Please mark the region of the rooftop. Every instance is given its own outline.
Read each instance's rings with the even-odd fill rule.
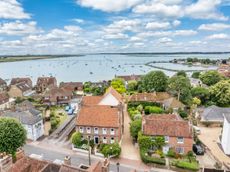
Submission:
[[[163,114],[158,115],[154,114],[155,115],[148,115],[144,117],[143,122],[143,134],[153,136],[163,136],[180,137],[184,137],[191,138],[192,136],[192,128],[189,122],[183,120],[178,116],[174,114],[167,114],[161,115]]]
[[[89,126],[108,127],[119,127],[119,109],[115,107],[100,105],[97,105],[93,106],[83,106],[80,111],[78,115],[76,123],[80,126]]]

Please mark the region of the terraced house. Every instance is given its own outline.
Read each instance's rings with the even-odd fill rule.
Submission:
[[[106,143],[108,144],[116,142],[120,142],[123,131],[123,108],[122,104],[123,104],[121,95],[112,88],[109,88],[105,95],[101,96],[87,96],[83,97],[81,108],[77,118],[76,125],[76,131],[80,132],[85,140],[89,138],[93,139],[95,144]]]

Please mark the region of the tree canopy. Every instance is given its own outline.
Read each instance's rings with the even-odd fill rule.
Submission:
[[[201,73],[197,71],[192,73],[192,78],[199,79],[200,74]]]
[[[165,72],[159,71],[154,71],[150,72],[143,77],[142,77],[141,81],[141,85],[142,91],[150,92],[154,92],[154,91],[158,92],[165,91],[167,87],[168,82],[166,81],[168,81],[168,77],[163,73]]]
[[[178,76],[182,76],[187,77],[187,75],[185,71],[181,70],[182,71],[179,71],[175,74]]]
[[[123,79],[120,78],[116,78],[112,80],[111,85],[115,90],[121,94],[126,92],[125,84]]]
[[[201,81],[205,84],[209,86],[213,85],[217,83],[224,78],[216,71],[212,70],[213,71],[208,71],[204,73],[200,74],[200,76],[199,76]]]
[[[72,134],[71,139],[72,143],[77,147],[81,145],[82,141],[81,135],[82,137],[81,133],[77,132],[76,132]]]
[[[169,79],[169,86],[168,84],[169,91],[176,95],[177,95],[178,100],[182,101],[184,103],[188,104],[191,99],[191,93],[190,91],[191,87],[190,80],[186,77],[180,75],[178,76],[174,76]]]
[[[210,92],[211,100],[217,104],[217,105],[222,106],[230,106],[230,80],[223,80],[219,82],[211,87],[210,88]]]
[[[137,81],[133,80],[129,81],[128,80],[127,90],[130,91],[136,91],[138,87],[138,85]]]
[[[138,133],[141,129],[142,124],[142,120],[140,119],[132,121],[132,123],[130,125],[130,130],[131,136],[135,139],[137,139],[138,135]]]
[[[25,144],[26,138],[26,131],[20,123],[16,120],[12,118],[2,117],[4,118],[0,118],[0,152],[5,152],[9,154],[15,154],[16,150]]]
[[[196,97],[200,99],[202,104],[205,104],[209,99],[210,94],[208,89],[207,89],[203,87],[195,87],[191,89],[191,93],[193,97]]]

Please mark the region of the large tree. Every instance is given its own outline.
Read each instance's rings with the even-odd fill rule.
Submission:
[[[191,87],[190,80],[186,77],[180,75],[178,76],[174,76],[169,79],[169,86],[168,84],[169,91],[177,96],[177,99],[187,104],[191,99],[191,93],[190,91]]]
[[[193,97],[196,97],[200,99],[202,104],[205,104],[209,99],[210,94],[208,89],[207,89],[203,87],[195,87],[191,89],[191,93]]]
[[[163,73],[165,72],[159,71],[153,71],[151,72],[150,72],[143,77],[142,76],[141,83],[142,91],[150,92],[154,92],[154,91],[158,92],[165,91],[167,87],[168,82],[166,81],[168,81],[168,77]]]
[[[0,152],[5,152],[14,156],[18,148],[19,148],[25,144],[26,138],[26,131],[20,123],[15,119],[11,118],[3,117],[4,118],[0,118]]]
[[[220,106],[230,106],[230,80],[223,80],[219,82],[211,87],[210,88],[210,92],[211,100]]]
[[[116,78],[112,80],[111,85],[115,90],[121,94],[126,92],[125,83],[126,82],[122,79],[120,78]]]
[[[216,71],[212,70],[210,71],[205,72],[201,74],[200,73],[200,77],[199,75],[201,81],[205,84],[209,86],[213,85],[217,83],[222,79],[224,78]]]
[[[132,123],[130,125],[130,130],[131,136],[135,139],[137,139],[138,135],[138,132],[141,131],[142,121],[141,119],[139,119],[132,121]]]

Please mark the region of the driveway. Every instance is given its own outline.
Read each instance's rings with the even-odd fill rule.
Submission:
[[[127,109],[127,105],[125,105],[124,112],[124,133],[123,135],[121,147],[122,147],[121,158],[124,158],[134,160],[140,160],[139,149],[133,145],[132,138],[130,134],[130,124],[128,124],[132,121],[131,120],[128,114]]]
[[[198,136],[201,141],[209,148],[213,156],[214,155],[220,162],[225,163],[230,165],[230,157],[229,157],[226,155],[224,153],[221,148],[220,143],[219,137],[221,134],[222,128],[218,127],[211,128],[205,127],[199,127],[201,130],[201,134]]]

